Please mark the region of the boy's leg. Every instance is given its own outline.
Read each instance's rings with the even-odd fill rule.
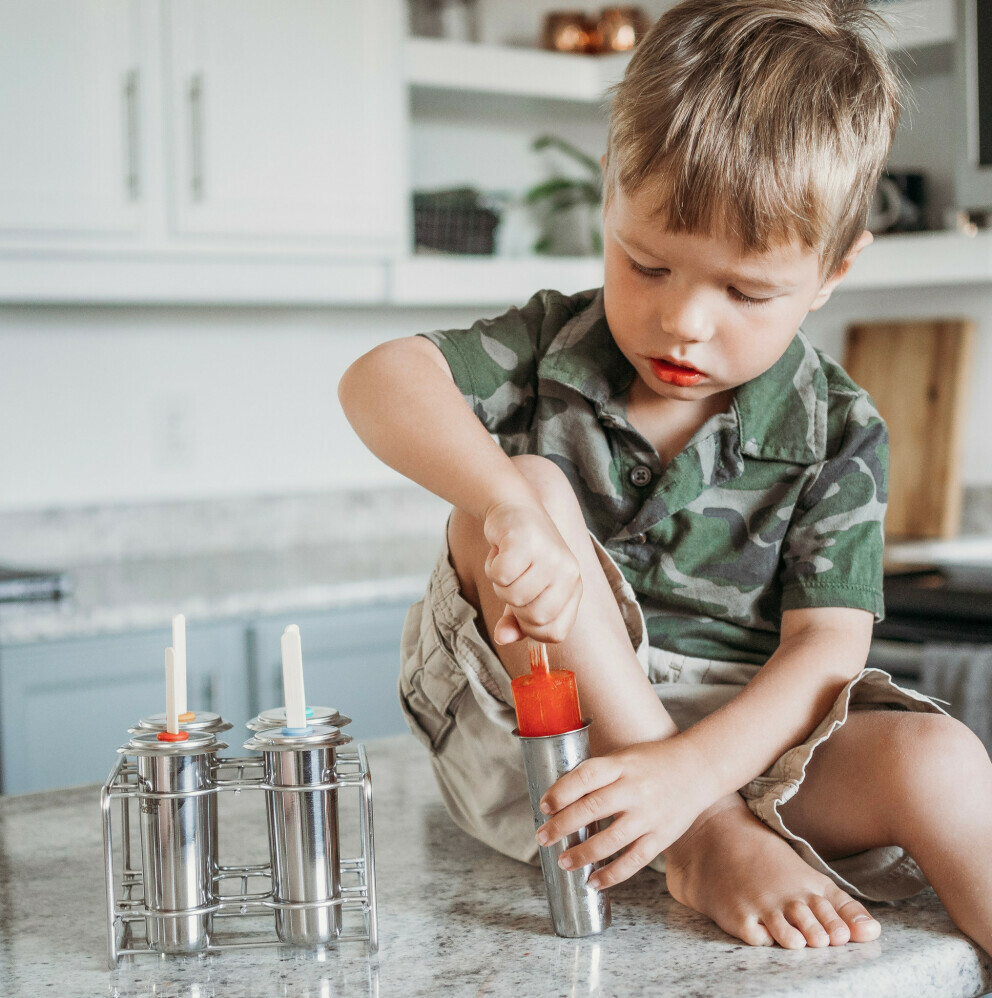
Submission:
[[[825,945],[876,938],[880,927],[861,905],[804,862],[781,837],[754,817],[740,796],[735,793],[706,811],[667,854],[669,887],[676,899],[711,916],[724,930],[752,944]],[[613,592],[601,566],[577,502],[565,476],[547,459],[532,456],[515,458],[518,467],[536,489],[562,535],[579,561],[584,589],[577,619],[567,639],[553,647],[554,666],[574,670],[584,701],[596,704],[601,720],[592,731],[593,752],[601,754],[626,745],[669,737],[677,728],[657,698],[633,650]],[[455,509],[449,522],[448,537],[451,559],[465,597],[481,615],[480,629],[512,677],[529,670],[529,657],[524,641],[501,647],[491,641],[492,630],[505,608],[496,598],[483,568],[490,549],[478,520]],[[797,927],[789,923],[789,909],[812,898],[816,917]],[[604,717],[612,718],[613,725],[601,723]]]
[[[779,809],[788,829],[807,840],[827,862],[885,844],[902,846],[919,865],[958,927],[992,955],[992,788],[992,762],[981,741],[961,723],[943,714],[877,710],[857,711],[813,754],[799,793]]]

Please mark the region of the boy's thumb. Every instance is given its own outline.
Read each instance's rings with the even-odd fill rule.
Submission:
[[[506,606],[502,615],[495,625],[493,631],[493,640],[498,645],[509,644],[522,639],[525,635],[516,619],[511,612],[510,607]]]

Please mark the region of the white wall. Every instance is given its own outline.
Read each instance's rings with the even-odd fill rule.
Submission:
[[[361,310],[125,308],[0,308],[0,510],[168,499],[319,491],[397,482],[400,478],[365,451],[339,411],[336,383],[350,361],[386,338],[449,324],[471,322],[471,314]]]

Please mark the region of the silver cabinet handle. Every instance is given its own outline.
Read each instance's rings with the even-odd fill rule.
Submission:
[[[190,78],[188,93],[190,124],[190,148],[191,162],[190,193],[192,201],[202,201],[204,193],[203,146],[203,112],[202,108],[203,86],[203,74],[196,74]]]
[[[139,73],[137,69],[131,69],[125,74],[123,90],[125,138],[125,189],[128,200],[137,201],[140,196],[139,151],[139,111],[138,107],[139,85]]]

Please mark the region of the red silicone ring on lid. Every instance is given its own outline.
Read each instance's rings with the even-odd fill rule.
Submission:
[[[171,733],[167,731],[163,731],[158,733],[157,737],[159,741],[168,742],[177,742],[187,740],[189,736],[188,732],[182,731],[175,733]]]

